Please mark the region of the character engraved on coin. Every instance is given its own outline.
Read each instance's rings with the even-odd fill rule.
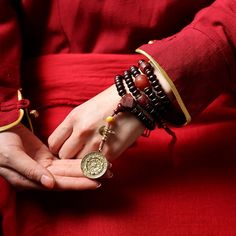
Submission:
[[[101,177],[107,170],[108,166],[108,162],[104,156],[99,152],[93,152],[88,154],[82,159],[81,168],[85,176],[86,176],[89,178],[95,179]]]

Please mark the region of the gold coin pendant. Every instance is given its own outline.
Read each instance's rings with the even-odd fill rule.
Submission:
[[[96,179],[101,177],[104,175],[108,168],[109,163],[108,162],[106,158],[101,152],[96,151],[94,152],[89,153],[83,157],[81,164],[81,169],[84,175],[89,178],[92,179]]]

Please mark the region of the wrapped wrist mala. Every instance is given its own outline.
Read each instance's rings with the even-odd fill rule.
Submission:
[[[174,133],[170,130],[165,121],[164,116],[167,111],[170,107],[171,103],[167,95],[159,82],[156,75],[154,73],[154,69],[151,64],[143,60],[138,60],[138,66],[140,67],[135,66],[131,66],[129,70],[124,71],[123,76],[118,74],[115,78],[115,82],[116,86],[119,96],[123,97],[126,93],[126,90],[123,81],[125,81],[130,93],[146,116],[147,117],[152,117],[154,120],[156,125],[160,128],[164,128],[168,134],[174,136]],[[152,130],[144,123],[148,131]]]
[[[115,78],[115,84],[119,95],[122,97],[121,102],[121,103],[126,100],[124,99],[129,99],[131,103],[132,100],[132,108],[130,105],[129,109],[127,108],[126,111],[128,111],[135,115],[144,125],[148,130],[152,130],[155,129],[155,121],[148,112],[141,108],[148,102],[145,98],[142,98],[141,94],[134,84],[134,83],[130,75],[129,71],[125,71],[124,73],[124,77],[118,74]],[[130,93],[127,93],[123,82],[124,79],[128,85]]]
[[[125,71],[123,75],[115,75],[115,83],[117,91],[121,99],[112,115],[107,117],[106,120],[107,124],[99,128],[99,132],[102,136],[99,146],[97,151],[89,153],[82,159],[81,166],[82,171],[85,176],[92,179],[96,179],[102,177],[106,172],[109,166],[109,163],[106,158],[102,153],[104,145],[110,135],[115,135],[115,132],[111,129],[115,121],[115,116],[122,112],[129,112],[136,116],[136,118],[141,121],[148,131],[145,136],[148,136],[151,130],[155,129],[155,127],[164,128],[169,134],[173,135],[173,132],[168,127],[162,117],[162,115],[168,108],[170,101],[159,82],[155,74],[152,66],[147,62],[141,59],[138,63],[139,67],[133,66],[128,70]],[[127,93],[124,83],[125,81],[130,93]]]
[[[130,94],[124,94],[117,106],[112,115],[107,117],[106,120],[107,124],[106,125],[99,128],[99,132],[102,136],[101,141],[98,148],[98,151],[96,151],[89,153],[83,157],[81,164],[81,169],[84,175],[87,177],[91,179],[96,179],[102,177],[106,172],[109,166],[109,163],[106,158],[102,153],[103,148],[105,143],[110,135],[115,135],[115,133],[112,129],[112,125],[114,124],[115,120],[115,116],[119,114],[121,112],[130,112],[135,115],[150,129],[154,129],[155,127],[155,123],[152,119],[148,119],[144,114],[138,107],[137,104],[133,98]]]

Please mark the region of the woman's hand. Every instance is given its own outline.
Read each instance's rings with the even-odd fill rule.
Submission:
[[[66,189],[74,190],[95,189],[101,184],[96,181],[93,181],[84,177],[80,168],[80,160],[60,160],[53,156],[53,155],[49,150],[37,137],[21,124],[7,131],[0,133],[0,175],[15,187],[23,189],[53,189],[68,190]]]
[[[111,86],[111,87],[74,109],[66,118],[55,130],[50,136],[48,141],[50,150],[55,154],[58,154],[61,159],[77,158],[81,159],[89,152],[98,150],[101,139],[101,136],[98,131],[101,126],[106,125],[105,118],[112,114],[118,103],[120,98],[117,94],[115,86]],[[113,129],[116,133],[114,135],[110,134],[102,152],[109,160],[113,160],[129,147],[144,131],[144,126],[132,114],[124,113],[115,117],[115,121]]]

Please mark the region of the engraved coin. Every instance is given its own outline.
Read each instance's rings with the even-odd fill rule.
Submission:
[[[92,152],[84,156],[81,163],[81,169],[84,175],[89,178],[91,179],[95,179],[99,178],[104,175],[108,168],[108,162],[105,156],[100,152]]]

